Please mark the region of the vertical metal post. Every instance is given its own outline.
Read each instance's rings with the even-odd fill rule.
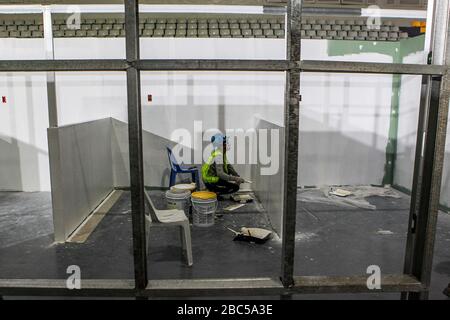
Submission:
[[[142,129],[140,79],[140,72],[136,66],[140,59],[139,36],[139,21],[138,0],[126,0],[125,5],[126,54],[126,59],[129,65],[127,72],[127,88],[128,110],[129,134],[129,148],[130,170],[132,220],[134,262],[136,289],[144,289],[147,285],[147,266],[146,247],[145,224],[145,202],[143,172],[142,133]]]
[[[416,158],[411,206],[411,210],[404,272],[415,276],[426,287],[422,293],[403,293],[401,298],[418,299],[427,299],[431,276],[437,219],[439,209],[441,182],[442,176],[447,128],[449,101],[450,81],[448,71],[442,78],[436,77],[424,77],[416,153]],[[450,0],[443,0],[436,3],[434,10],[432,46],[433,50],[432,63],[439,65],[449,65],[450,61],[449,52]]]
[[[422,130],[417,132],[422,137],[419,146],[417,147],[416,162],[421,163],[416,168],[417,172],[414,178],[416,184],[414,193],[412,199],[412,205],[413,211],[410,220],[410,234],[408,238],[410,252],[407,255],[407,263],[405,266],[405,272],[411,274],[417,278],[425,287],[429,287],[431,276],[431,271],[439,201],[444,149],[441,145],[443,138],[445,148],[445,138],[446,130],[442,133],[442,127],[446,125],[447,116],[440,110],[440,92],[442,84],[440,78],[436,78],[431,80],[429,96],[429,104],[422,121],[423,125]],[[427,291],[419,294],[413,293],[408,294],[410,299],[427,298]],[[448,110],[448,105],[443,109]],[[445,125],[443,122],[445,117]]]
[[[299,125],[300,83],[300,72],[297,70],[289,70],[286,74],[285,105],[285,147],[284,170],[284,190],[282,240],[282,282],[285,287],[291,287],[294,283],[293,279],[294,267],[295,243],[296,212],[297,190],[298,159]],[[300,32],[301,18],[301,0],[290,0],[288,4],[286,30],[286,35],[287,59],[293,62],[300,62],[300,56],[301,36]]]
[[[56,94],[56,72],[46,72],[46,79],[49,127],[47,131],[48,147],[50,174],[52,201],[52,207],[54,231],[54,238],[55,242],[62,243],[66,241],[67,237],[64,213],[66,209],[64,206],[64,195],[62,191],[62,177],[64,173],[61,170],[60,145],[58,125],[58,110]],[[44,31],[44,37],[45,55],[47,60],[55,60],[54,49],[54,42],[52,26],[52,15],[50,6],[43,6],[42,11]]]
[[[424,161],[423,156],[423,151],[422,151],[425,141],[424,141],[426,129],[427,115],[429,111],[429,104],[431,76],[422,76],[421,93],[421,97],[419,109],[418,126],[416,142],[416,150],[414,166],[414,173],[411,192],[410,213],[408,226],[408,231],[404,267],[404,274],[412,274],[412,263],[414,252],[414,247],[416,240],[416,236],[417,222],[420,210],[420,196],[422,188],[423,166]],[[402,300],[407,297],[406,293],[402,293]]]
[[[58,127],[58,117],[57,106],[56,91],[55,76],[55,72],[47,72],[47,97],[48,103],[49,123],[49,127]],[[46,59],[51,60],[55,60],[54,51],[54,42],[52,26],[52,17],[51,10],[49,6],[44,6],[43,9],[44,39],[45,47]]]

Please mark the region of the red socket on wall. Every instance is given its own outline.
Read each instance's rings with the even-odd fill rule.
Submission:
[[[2,103],[4,104],[8,103],[7,102],[6,96],[2,96]]]
[[[152,102],[153,97],[152,96],[150,93],[147,98],[148,100],[148,102]]]

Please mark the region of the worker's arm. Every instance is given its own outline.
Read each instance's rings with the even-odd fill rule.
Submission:
[[[232,165],[230,164],[228,164],[227,168],[230,175],[237,177],[239,177],[239,175]]]
[[[222,156],[217,156],[215,159],[217,176],[221,179],[227,181],[233,181],[239,183],[243,183],[243,179],[237,176],[230,175],[224,172],[223,160]]]

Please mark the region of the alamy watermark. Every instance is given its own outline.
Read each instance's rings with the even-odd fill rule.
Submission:
[[[380,30],[382,24],[381,17],[381,8],[376,5],[372,5],[367,8],[367,12],[368,16],[366,25],[368,30]]]
[[[77,290],[81,289],[81,270],[79,266],[77,265],[71,265],[67,268],[66,273],[70,275],[69,276],[66,281],[66,285],[67,289],[72,290],[77,289]]]
[[[372,265],[367,268],[366,273],[371,275],[368,278],[366,283],[369,290],[381,290],[381,268],[377,265]]]
[[[81,28],[81,10],[79,6],[74,5],[70,5],[69,7],[68,5],[66,12],[69,16],[66,20],[66,25],[69,30],[80,30]]]
[[[235,164],[260,165],[260,175],[274,175],[278,173],[280,168],[280,133],[278,129],[226,129],[224,133],[217,129],[211,129],[203,131],[203,121],[194,121],[194,129],[193,134],[187,129],[181,128],[174,130],[171,135],[170,139],[178,144],[172,150],[178,162],[187,165],[206,163],[213,150],[213,146],[210,142],[212,136],[218,133],[224,134],[227,138],[227,142],[229,146],[227,150],[227,157],[230,164]]]

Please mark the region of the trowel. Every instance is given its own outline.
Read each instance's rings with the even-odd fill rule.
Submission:
[[[235,231],[230,228],[226,228],[235,234],[236,235],[234,239],[232,240],[236,241],[240,241],[253,242],[258,244],[262,244],[266,242],[271,237],[272,233],[272,231],[260,228],[252,228],[242,227],[239,232]]]

